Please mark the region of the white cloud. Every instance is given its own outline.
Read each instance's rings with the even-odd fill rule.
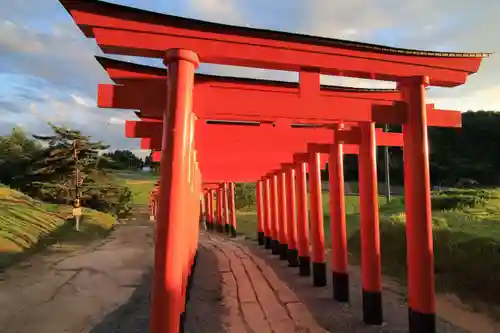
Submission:
[[[87,107],[92,107],[96,106],[96,101],[91,99],[82,97],[75,94],[70,94],[71,98],[78,104]]]
[[[126,121],[127,120],[115,117],[110,117],[108,120],[108,124],[113,125],[124,125]]]
[[[459,98],[451,97],[444,97],[428,98],[428,101],[435,103],[437,108],[465,111],[470,110],[500,110],[500,85],[496,85],[482,90],[475,91],[467,95],[463,95]]]
[[[237,2],[234,0],[188,0],[189,6],[191,11],[196,15],[201,17],[205,20],[219,22],[239,24],[244,24],[244,18],[242,14],[239,10],[237,6]]]

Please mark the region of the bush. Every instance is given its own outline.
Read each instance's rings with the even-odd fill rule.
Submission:
[[[500,244],[496,239],[485,237],[479,237],[465,233],[451,230],[443,225],[434,225],[433,232],[435,262],[436,284],[438,290],[453,292],[466,299],[479,299],[491,304],[496,304],[500,298],[500,248]],[[406,259],[406,235],[405,224],[391,219],[382,221],[380,225],[381,253],[381,260],[384,272],[400,279],[404,284],[407,280]],[[360,261],[360,231],[358,230],[349,239],[349,251],[354,254],[356,260]],[[442,219],[437,224],[444,223]]]
[[[80,188],[81,194],[81,205],[99,211],[109,213],[117,217],[121,217],[127,214],[131,210],[132,198],[132,194],[129,188],[118,183],[113,177],[106,174],[101,171],[95,171],[86,175],[85,180]],[[70,204],[74,196],[74,187],[69,188],[60,184],[41,182],[34,182],[27,192],[32,196],[47,202],[59,204]]]
[[[491,197],[491,193],[489,191],[482,189],[451,189],[434,192],[432,198],[432,210],[443,210],[462,209],[475,207],[480,205],[484,205]]]
[[[498,225],[500,207],[498,190],[470,189],[452,189],[441,192],[432,198],[433,210],[432,224],[436,282],[437,290],[455,293],[464,300],[479,300],[491,304],[497,304],[500,297],[500,233]],[[404,283],[407,281],[406,250],[406,219],[403,211],[402,200],[396,200],[380,208],[380,230],[381,262],[385,273],[396,277]],[[349,250],[353,255],[353,259],[359,263],[361,257],[360,230],[358,229],[348,239]]]
[[[237,183],[235,186],[235,205],[236,209],[240,209],[249,208],[255,207],[256,201],[256,183]]]
[[[132,193],[128,187],[118,184],[113,177],[97,173],[87,181],[90,182],[83,191],[82,200],[82,205],[96,210],[109,213],[117,217],[122,217],[126,215],[130,212],[133,200],[132,197]]]

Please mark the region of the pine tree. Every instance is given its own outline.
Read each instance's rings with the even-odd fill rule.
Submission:
[[[73,199],[81,196],[81,192],[79,188],[84,182],[85,178],[98,167],[99,160],[107,157],[99,156],[99,151],[110,147],[100,142],[94,142],[90,141],[91,137],[82,135],[80,131],[68,129],[64,127],[59,127],[49,123],[55,135],[47,136],[33,135],[33,137],[41,142],[46,147],[40,157],[33,162],[30,174],[33,178],[33,185],[38,188],[42,197],[48,196],[56,199],[56,201],[63,201],[68,203]]]

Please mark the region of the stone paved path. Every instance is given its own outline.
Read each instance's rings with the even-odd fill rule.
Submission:
[[[252,255],[246,247],[217,235],[205,233],[200,236],[200,265],[197,269],[194,280],[193,297],[188,308],[188,322],[186,326],[188,332],[222,332],[235,333],[270,332],[281,333],[304,332],[319,333],[328,331],[320,327],[307,308],[298,298],[296,294],[281,281],[269,265],[262,259]],[[219,300],[217,307],[200,309],[207,297]],[[207,314],[212,311],[218,314],[220,318],[218,324],[209,329],[210,319],[218,316]],[[211,284],[214,289],[206,288],[207,281],[220,279],[221,284],[218,290],[215,283]],[[206,276],[206,264],[210,261],[208,255],[212,255],[210,264],[217,270],[211,269],[212,275]]]

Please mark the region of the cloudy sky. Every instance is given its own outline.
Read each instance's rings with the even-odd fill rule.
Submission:
[[[57,0],[0,0],[7,3],[0,10],[0,134],[8,133],[13,126],[23,126],[29,133],[46,134],[48,121],[78,129],[110,144],[113,149],[130,149],[139,154],[139,141],[124,138],[123,123],[125,119],[135,119],[134,115],[124,110],[104,110],[95,108],[96,84],[109,82],[104,72],[92,56],[100,53],[93,40],[86,40]],[[271,29],[418,49],[473,52],[500,52],[500,0],[415,0],[411,1],[389,0],[354,0],[344,1],[322,0],[115,0],[111,2],[182,16],[223,23]],[[485,60],[479,72],[470,78],[466,85],[452,89],[431,89],[428,99],[442,108],[465,110],[500,110],[500,55],[494,55]],[[200,72],[228,75],[297,81],[297,73],[258,70],[234,67],[205,65],[200,67]],[[362,80],[322,77],[322,83],[367,87],[393,87],[393,83],[375,82]]]

